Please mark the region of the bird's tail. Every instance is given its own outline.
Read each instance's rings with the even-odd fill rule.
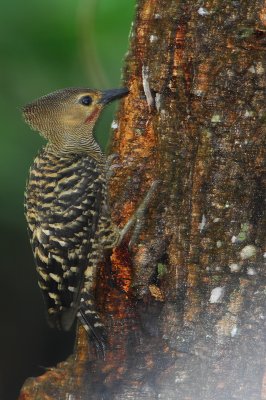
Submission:
[[[79,309],[77,315],[78,318],[84,328],[95,346],[98,354],[101,353],[104,357],[107,340],[107,337],[104,325],[102,322],[100,317],[96,309],[95,300],[93,295],[83,291],[82,295]]]

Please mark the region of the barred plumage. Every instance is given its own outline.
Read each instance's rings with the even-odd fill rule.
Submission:
[[[44,297],[47,308],[48,320],[53,327],[69,330],[77,314],[85,329],[101,341],[103,334],[103,326],[97,312],[94,300],[94,291],[96,279],[96,267],[104,249],[114,246],[118,238],[118,232],[112,225],[109,214],[106,189],[106,160],[92,134],[93,127],[103,107],[106,103],[127,93],[125,89],[102,92],[76,88],[62,90],[43,97],[25,107],[24,112],[25,119],[34,128],[40,131],[49,141],[47,145],[36,158],[31,169],[25,196],[25,208],[31,242],[38,275],[38,281]]]

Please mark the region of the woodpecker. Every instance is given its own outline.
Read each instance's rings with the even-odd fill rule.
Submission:
[[[25,213],[38,276],[38,280],[46,305],[48,321],[51,326],[68,331],[77,316],[90,336],[102,342],[104,334],[104,327],[98,314],[94,298],[97,264],[104,250],[115,246],[119,239],[119,231],[111,222],[107,196],[107,159],[93,135],[93,128],[101,112],[105,105],[128,94],[128,90],[124,88],[102,91],[83,88],[68,88],[53,92],[34,101],[23,108],[23,115],[27,123],[44,137],[48,142],[35,159],[31,168],[25,194]]]

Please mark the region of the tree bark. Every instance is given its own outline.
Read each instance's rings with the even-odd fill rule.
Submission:
[[[113,221],[122,228],[156,179],[159,183],[143,219],[140,234],[130,251],[126,242],[114,251],[99,268],[97,295],[98,303],[109,333],[108,348],[104,360],[98,359],[82,328],[78,328],[74,354],[66,361],[37,378],[27,379],[21,391],[20,400],[33,399],[158,399],[171,400],[248,399],[266,399],[264,319],[265,293],[265,273],[263,267],[263,254],[265,219],[264,197],[265,123],[265,76],[266,4],[261,0],[250,2],[211,0],[203,6],[193,0],[139,0],[125,68],[124,81],[131,94],[121,102],[111,152],[118,154],[113,166],[114,174],[110,183],[110,199]]]

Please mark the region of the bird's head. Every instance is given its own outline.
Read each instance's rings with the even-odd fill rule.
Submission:
[[[114,100],[122,97],[128,94],[128,89],[124,88],[101,91],[84,88],[68,88],[53,92],[34,101],[23,108],[23,115],[27,123],[35,130],[48,140],[52,147],[59,153],[72,153],[100,151],[99,147],[93,136],[93,128],[101,112],[105,105]]]

